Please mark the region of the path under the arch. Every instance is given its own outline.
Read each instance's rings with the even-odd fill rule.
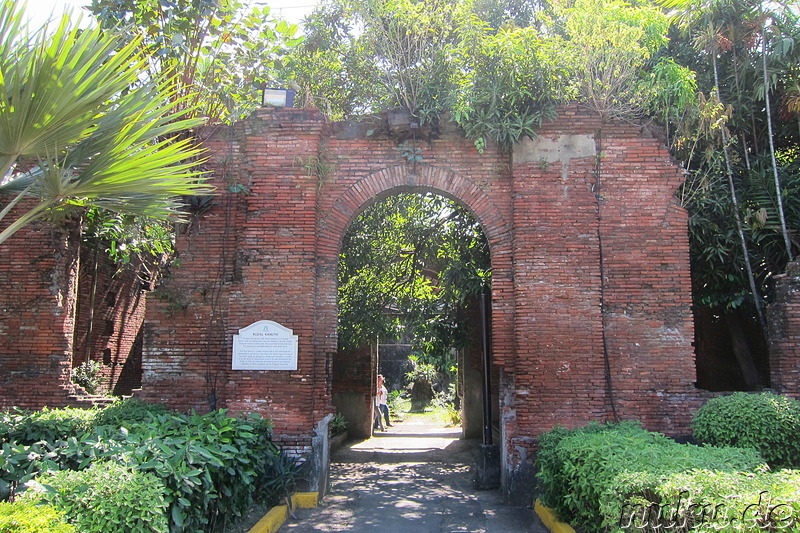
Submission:
[[[290,518],[280,529],[281,533],[342,532],[421,533],[480,532],[491,533],[548,532],[531,510],[504,506],[498,490],[479,491],[473,488],[472,479],[478,445],[477,440],[459,440],[460,428],[447,428],[428,417],[409,415],[405,420],[365,441],[349,444],[333,453],[331,468],[331,490],[317,509],[296,509],[296,519]]]

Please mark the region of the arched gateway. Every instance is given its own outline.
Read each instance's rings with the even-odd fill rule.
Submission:
[[[686,214],[674,196],[683,176],[662,146],[630,125],[601,123],[598,116],[567,106],[556,121],[543,127],[536,140],[522,142],[511,155],[491,146],[482,154],[452,126],[443,125],[436,135],[422,134],[402,145],[377,118],[371,123],[328,123],[317,111],[304,109],[262,110],[236,126],[205,129],[209,168],[221,195],[195,202],[191,221],[178,237],[180,265],[172,268],[148,303],[144,332],[142,397],[182,408],[226,407],[235,412],[258,412],[274,420],[274,440],[310,461],[311,487],[322,488],[327,468],[327,424],[334,409],[332,388],[337,316],[337,258],[342,237],[356,215],[369,204],[401,191],[433,191],[457,200],[475,214],[490,242],[492,267],[491,362],[498,378],[497,408],[504,489],[511,491],[530,477],[526,469],[539,433],[558,424],[572,426],[617,415],[671,434],[687,433],[695,379]],[[232,370],[233,334],[260,320],[275,321],[298,337],[297,370]],[[409,161],[407,148],[419,149],[422,161]]]
[[[210,405],[265,414],[275,422],[275,438],[301,455],[325,446],[326,418],[332,411],[332,371],[336,348],[338,252],[341,240],[354,217],[368,205],[399,191],[434,191],[455,199],[473,212],[490,241],[492,263],[492,362],[499,375],[499,422],[506,489],[514,484],[540,432],[557,424],[572,425],[611,417],[610,397],[619,416],[641,419],[652,427],[675,434],[687,431],[688,411],[683,403],[693,391],[694,372],[686,216],[673,195],[683,178],[664,148],[629,125],[602,125],[596,117],[572,108],[562,110],[560,120],[543,128],[537,141],[521,143],[511,155],[495,149],[480,153],[456,131],[442,131],[434,138],[405,142],[421,150],[422,161],[408,161],[392,135],[375,135],[380,125],[360,123],[329,124],[314,110],[263,110],[246,122],[214,131],[206,141],[216,182],[224,194],[196,218],[179,240],[181,267],[174,269],[160,291],[188,298],[186,311],[169,313],[170,300],[162,299],[147,310],[142,396],[184,408]],[[231,371],[232,334],[258,320],[272,320],[292,329],[299,339],[297,371]],[[325,454],[322,450],[315,457],[324,472]],[[611,379],[606,378],[606,352]]]

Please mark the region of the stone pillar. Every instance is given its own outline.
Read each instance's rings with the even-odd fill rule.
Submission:
[[[769,331],[771,387],[780,393],[793,396],[800,396],[800,259],[787,266],[786,273],[776,277],[775,299],[767,308],[767,318]]]

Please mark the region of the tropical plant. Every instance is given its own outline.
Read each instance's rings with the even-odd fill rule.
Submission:
[[[690,215],[691,256],[695,303],[726,311],[726,317],[745,312],[758,318],[764,338],[767,334],[764,305],[771,297],[773,276],[784,271],[796,245],[796,234],[800,221],[795,210],[799,136],[795,130],[791,87],[800,59],[795,43],[798,38],[798,13],[782,3],[768,4],[751,0],[717,1],[664,0],[681,32],[674,31],[670,49],[675,61],[695,70],[699,93],[698,106],[684,113],[684,120],[672,129],[675,152],[684,162],[688,171],[682,197]],[[752,357],[739,358],[748,388],[756,388],[767,383],[753,374]]]
[[[185,119],[184,99],[171,99],[170,78],[160,78],[144,84],[140,77],[147,59],[137,38],[125,46],[119,34],[98,29],[80,29],[65,15],[56,29],[51,33],[42,28],[30,33],[22,26],[23,14],[16,2],[5,0],[0,8],[0,193],[15,195],[0,213],[1,221],[15,208],[28,207],[0,232],[0,243],[31,222],[41,218],[62,219],[90,205],[110,211],[172,220],[180,215],[179,195],[209,193],[194,167],[199,151],[189,140],[179,140],[174,137],[199,122]],[[35,198],[39,202],[32,207],[21,201],[26,198]]]
[[[342,413],[336,413],[330,423],[330,427],[331,435],[334,436],[343,433],[347,431],[347,421]]]

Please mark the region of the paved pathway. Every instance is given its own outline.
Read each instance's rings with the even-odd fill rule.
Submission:
[[[524,532],[543,533],[547,531],[531,510],[503,506],[499,491],[478,491],[473,488],[471,471],[475,463],[477,442],[459,440],[460,428],[433,427],[424,417],[412,416],[368,440],[345,446],[334,454],[331,469],[332,489],[318,508],[295,510],[297,520],[291,518],[280,528],[280,533],[342,532],[417,533],[513,533]]]

